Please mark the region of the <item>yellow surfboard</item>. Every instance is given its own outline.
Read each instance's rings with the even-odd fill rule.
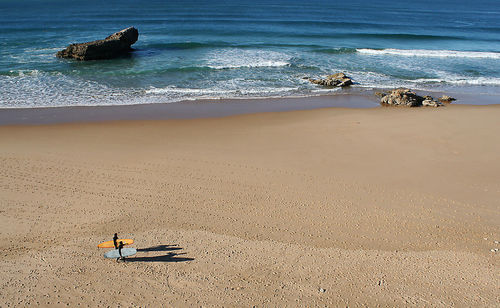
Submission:
[[[109,241],[107,241],[99,244],[98,247],[99,248],[115,248],[113,240]],[[118,245],[120,242],[123,242],[124,245],[129,245],[134,243],[134,240],[132,239],[118,239],[117,241]]]

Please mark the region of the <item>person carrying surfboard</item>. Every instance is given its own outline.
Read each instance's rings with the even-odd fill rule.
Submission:
[[[121,240],[118,246],[119,257],[115,260],[118,262],[120,261],[118,260],[123,260],[125,263],[125,257],[122,256],[122,249],[124,246],[124,244]]]

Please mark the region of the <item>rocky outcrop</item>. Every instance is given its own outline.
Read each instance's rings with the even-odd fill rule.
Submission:
[[[131,51],[131,45],[137,41],[138,37],[138,31],[135,27],[130,27],[113,34],[102,40],[96,40],[96,41],[78,44],[72,44],[63,50],[57,52],[56,56],[60,58],[71,58],[79,60],[90,60],[109,59],[117,57]]]
[[[414,92],[409,89],[395,89],[388,94],[384,93],[380,93],[379,96],[382,96],[380,101],[381,105],[403,106],[414,107],[424,106],[437,107],[442,106],[443,104],[435,100],[430,96],[425,96],[423,97],[418,95]]]
[[[438,107],[443,105],[443,104],[435,100],[430,96],[424,96],[424,100],[422,102],[422,106],[434,107]]]
[[[419,96],[414,92],[408,89],[397,89],[386,95],[381,98],[381,104],[384,105],[405,106],[414,107],[422,105],[423,97]]]
[[[324,79],[316,79],[306,78],[312,83],[324,86],[335,87],[344,87],[352,85],[353,83],[352,79],[344,74],[345,73],[338,73],[328,76]]]
[[[447,95],[442,95],[444,96],[441,96],[438,100],[443,103],[451,103],[451,102],[456,100],[456,99]]]

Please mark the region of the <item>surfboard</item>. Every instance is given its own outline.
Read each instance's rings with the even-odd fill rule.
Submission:
[[[107,241],[99,244],[98,247],[99,248],[115,248],[114,245],[113,241],[111,240],[112,241]],[[117,242],[119,245],[120,241],[122,241],[124,245],[129,245],[134,243],[134,240],[132,239],[118,239]]]
[[[127,257],[135,255],[137,252],[138,251],[134,248],[123,248],[121,252],[123,257]],[[104,256],[106,258],[119,258],[120,256],[118,248],[105,253]]]

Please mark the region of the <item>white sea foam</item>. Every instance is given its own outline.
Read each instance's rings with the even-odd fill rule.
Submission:
[[[220,93],[222,94],[221,90],[206,89],[186,88],[181,88],[170,86],[169,87],[159,88],[153,87],[145,91],[146,94],[154,94],[161,95],[174,93],[177,94],[188,94],[199,95],[216,94]]]
[[[323,93],[323,94],[327,93],[340,92],[342,88],[338,87],[334,88],[316,88],[311,90],[311,93]]]
[[[283,53],[272,51],[239,49],[235,48],[223,49],[216,50],[207,54],[204,60],[207,67],[218,69],[251,68],[258,67],[281,67],[289,65],[291,57]]]
[[[123,91],[118,89],[114,89],[99,83],[65,75],[61,73],[51,73],[41,72],[37,70],[21,70],[10,72],[17,75],[0,77],[0,108],[25,107],[42,107],[57,106],[80,105],[113,105],[120,102],[115,98],[123,96]]]
[[[445,83],[455,85],[467,85],[484,86],[500,86],[500,78],[473,77],[472,78],[458,77],[449,77],[447,78],[437,78],[421,79],[411,80],[411,82],[416,83]]]
[[[236,65],[208,65],[208,67],[216,69],[225,69],[244,68],[265,67],[280,67],[289,65],[290,63],[283,61],[258,61],[260,62],[255,62],[250,64]]]
[[[407,87],[414,88],[420,86],[444,86],[448,85],[479,86],[494,86],[492,87],[500,86],[500,77],[472,77],[454,74],[445,71],[431,70],[431,72],[437,77],[413,79],[396,79],[391,76],[379,73],[371,72],[350,72],[349,75],[357,82],[356,87],[369,88],[386,88]]]
[[[273,94],[278,95],[282,93],[292,92],[300,89],[297,87],[259,87],[235,89],[233,88],[210,88],[206,89],[194,88],[181,88],[170,86],[162,88],[157,88],[153,87],[145,91],[146,94],[161,95],[167,96],[171,95],[173,97],[182,96],[186,98],[234,98],[239,96],[258,95],[266,95]]]
[[[441,50],[421,50],[417,49],[413,50],[397,49],[357,49],[358,53],[370,55],[395,55],[399,56],[420,57],[429,57],[452,58],[477,58],[496,59],[500,59],[500,52],[490,52],[468,51]]]

